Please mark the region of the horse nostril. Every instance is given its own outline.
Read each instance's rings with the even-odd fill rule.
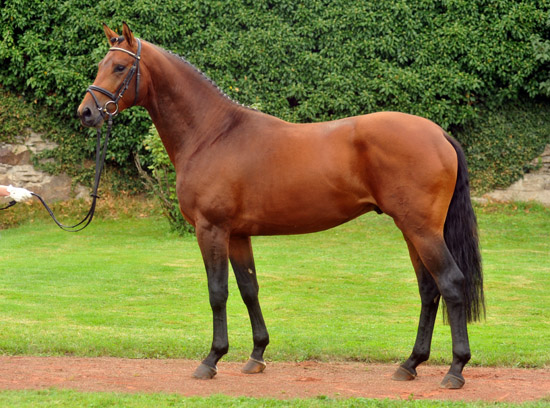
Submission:
[[[91,108],[87,107],[83,109],[82,113],[82,117],[89,118],[92,114]]]

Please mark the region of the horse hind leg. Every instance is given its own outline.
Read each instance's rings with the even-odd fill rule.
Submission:
[[[416,340],[411,355],[395,372],[392,379],[398,381],[404,381],[413,380],[417,375],[416,369],[418,365],[429,359],[433,331],[440,299],[440,293],[434,280],[427,270],[411,242],[405,237],[408,246],[410,257],[416,273],[421,300],[421,311]]]
[[[451,329],[453,356],[453,360],[449,371],[441,383],[442,388],[461,389],[465,382],[462,372],[465,365],[471,358],[467,328],[467,319],[464,288],[464,275],[455,262],[441,234],[425,232],[420,235],[408,235],[422,262],[434,280],[447,306],[448,318]]]
[[[249,360],[242,369],[243,373],[250,374],[261,373],[267,367],[263,357],[264,352],[269,342],[269,337],[263,317],[258,298],[259,286],[257,280],[251,244],[250,237],[235,237],[231,236],[229,246],[229,256],[243,301],[247,307],[252,327],[254,347]]]

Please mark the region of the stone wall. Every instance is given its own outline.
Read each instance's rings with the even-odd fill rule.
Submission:
[[[542,155],[531,163],[536,166],[543,164],[539,169],[525,174],[523,178],[519,180],[506,189],[494,191],[484,195],[482,199],[496,201],[536,201],[541,203],[546,206],[550,206],[550,144],[546,146]]]
[[[89,196],[89,190],[81,186],[72,186],[72,181],[70,177],[65,174],[55,176],[36,170],[31,161],[31,155],[40,153],[46,150],[54,149],[57,145],[51,142],[43,140],[41,135],[28,129],[27,136],[20,138],[20,143],[14,144],[0,143],[0,184],[5,185],[11,184],[17,187],[23,187],[42,196],[47,202],[66,200],[72,198],[80,198]]]

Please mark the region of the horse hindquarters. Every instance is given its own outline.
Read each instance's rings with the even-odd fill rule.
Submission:
[[[445,223],[441,226],[441,220],[433,219],[433,214],[437,214],[436,208],[420,208],[404,220],[395,220],[397,224],[403,232],[408,242],[412,260],[419,279],[419,286],[423,304],[416,344],[411,356],[395,375],[395,379],[412,379],[416,373],[415,369],[429,354],[429,343],[433,329],[433,324],[429,324],[435,319],[436,306],[428,304],[435,291],[426,290],[430,285],[430,280],[423,271],[427,271],[441,294],[447,307],[448,318],[451,328],[453,347],[453,361],[449,371],[442,383],[442,387],[451,388],[461,388],[465,382],[461,371],[470,358],[470,352],[467,329],[467,322],[476,319],[483,307],[483,295],[481,269],[475,217],[470,199],[466,163],[464,155],[457,142],[446,136],[457,153],[457,175],[453,195],[448,208]],[[437,194],[434,194],[433,206],[437,201]],[[410,376],[405,375],[402,370],[406,370]]]

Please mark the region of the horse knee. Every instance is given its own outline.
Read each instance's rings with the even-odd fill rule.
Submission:
[[[240,288],[240,291],[243,302],[248,306],[255,304],[258,300],[258,290],[251,285],[248,285],[245,287]]]
[[[228,341],[219,339],[215,339],[212,343],[211,349],[219,358],[224,355],[228,353],[229,347]]]
[[[244,275],[240,270],[238,274],[236,272],[237,281],[242,300],[247,306],[251,306],[258,302],[259,287],[256,281],[254,276],[251,276],[253,272],[251,268],[247,270]]]
[[[227,286],[222,288],[210,288],[209,293],[209,298],[211,307],[213,311],[220,311],[225,309],[228,297],[228,290]]]

